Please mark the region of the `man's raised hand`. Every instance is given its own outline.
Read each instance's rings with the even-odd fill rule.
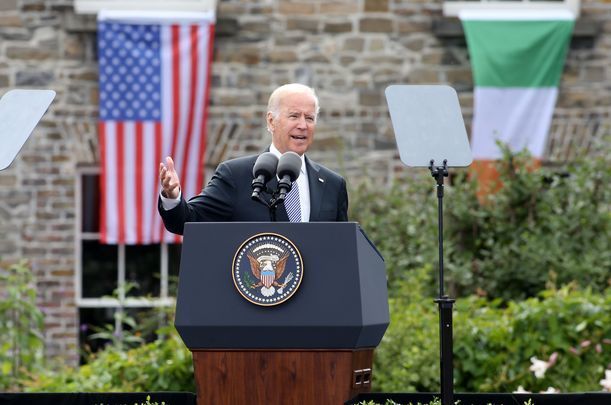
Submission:
[[[177,172],[176,172],[172,158],[168,156],[165,163],[161,162],[159,166],[159,176],[161,187],[161,192],[164,197],[174,199],[178,198],[181,189],[180,185],[180,181]]]

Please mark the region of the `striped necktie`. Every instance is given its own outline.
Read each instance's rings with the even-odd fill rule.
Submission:
[[[292,185],[291,191],[287,195],[285,199],[284,203],[290,222],[301,222],[301,208],[300,204],[299,189],[296,180]]]

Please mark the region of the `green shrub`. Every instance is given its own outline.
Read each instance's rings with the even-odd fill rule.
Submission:
[[[611,284],[611,237],[611,189],[605,185],[611,174],[611,155],[594,158],[570,166],[562,173],[550,169],[528,170],[529,157],[525,154],[511,154],[506,149],[504,159],[497,163],[503,187],[485,201],[480,201],[476,196],[477,184],[474,179],[468,179],[464,170],[451,170],[455,175],[452,186],[445,186],[444,209],[444,256],[449,290],[455,297],[476,293],[509,300],[536,296],[551,278],[562,284],[576,281],[580,286],[602,291]],[[385,191],[366,181],[351,193],[351,219],[359,222],[385,257],[391,294],[401,279],[409,278],[409,272],[424,265],[437,265],[437,203],[434,180],[425,169],[412,179],[404,179]],[[437,270],[430,273],[429,288],[434,292]]]
[[[41,370],[43,365],[43,315],[36,305],[36,293],[34,277],[25,262],[13,265],[7,270],[0,269],[0,391],[13,391],[21,389],[21,383],[29,374]]]
[[[382,392],[410,392],[435,391],[439,380],[439,343],[437,310],[432,298],[428,300],[423,289],[430,268],[421,268],[413,272],[412,280],[402,280],[398,293],[389,299],[389,305],[391,317],[390,325],[383,338],[382,342],[374,354],[374,390]]]
[[[454,318],[454,366],[455,386],[456,392],[512,392],[520,386],[537,393],[552,386],[564,392],[587,391],[599,391],[605,368],[611,366],[611,340],[605,339],[611,336],[611,288],[602,294],[579,290],[568,286],[561,289],[547,289],[537,297],[503,306],[501,300],[490,301],[484,298],[474,296],[457,300]],[[430,270],[422,268],[413,272],[413,280],[404,280],[390,300],[391,324],[375,354],[374,389],[383,392],[439,391],[439,361],[438,312],[432,298],[423,295],[426,275]],[[546,361],[554,353],[558,354],[556,363],[538,380],[529,369],[531,356]]]
[[[77,369],[66,368],[62,370],[43,373],[36,376],[34,380],[27,382],[25,390],[31,392],[138,392],[161,391],[195,391],[192,361],[192,356],[172,326],[158,332],[160,336],[156,341],[124,352],[111,344],[106,349],[92,355],[89,363]]]
[[[553,289],[545,290],[538,297],[519,302],[511,302],[508,307],[504,308],[481,298],[472,297],[458,302],[455,320],[456,332],[455,354],[457,367],[456,382],[460,389],[471,392],[482,391],[511,392],[521,385],[530,391],[539,392],[551,386],[563,392],[599,391],[602,377],[606,368],[611,366],[611,341],[607,339],[611,334],[611,288],[602,294],[579,290],[567,285],[559,290]],[[546,361],[551,357],[558,357],[542,378],[537,378],[529,369],[531,356]]]

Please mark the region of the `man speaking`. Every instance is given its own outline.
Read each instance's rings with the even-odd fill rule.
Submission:
[[[297,153],[301,159],[301,168],[284,202],[278,205],[275,214],[278,221],[304,222],[325,221],[347,221],[348,199],[345,180],[341,176],[325,167],[310,160],[305,154],[313,141],[319,106],[318,99],[313,89],[304,85],[294,83],[281,86],[270,95],[266,116],[267,130],[273,135],[269,151],[278,157],[289,151]],[[270,208],[252,198],[253,168],[258,157],[254,155],[222,162],[208,184],[201,193],[186,202],[181,194],[180,180],[171,157],[167,157],[165,163],[160,163],[160,177],[161,189],[158,207],[166,228],[173,233],[182,234],[185,222],[232,221],[270,221]],[[268,182],[270,189],[276,189],[278,182],[275,177]],[[270,199],[269,188],[265,187],[261,192],[263,198]]]

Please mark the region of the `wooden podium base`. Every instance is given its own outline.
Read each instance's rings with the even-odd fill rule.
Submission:
[[[339,405],[359,394],[369,392],[371,387],[373,349],[350,350],[201,350],[193,351],[193,357],[197,390],[197,405],[247,404],[252,405],[285,405],[290,404]]]

